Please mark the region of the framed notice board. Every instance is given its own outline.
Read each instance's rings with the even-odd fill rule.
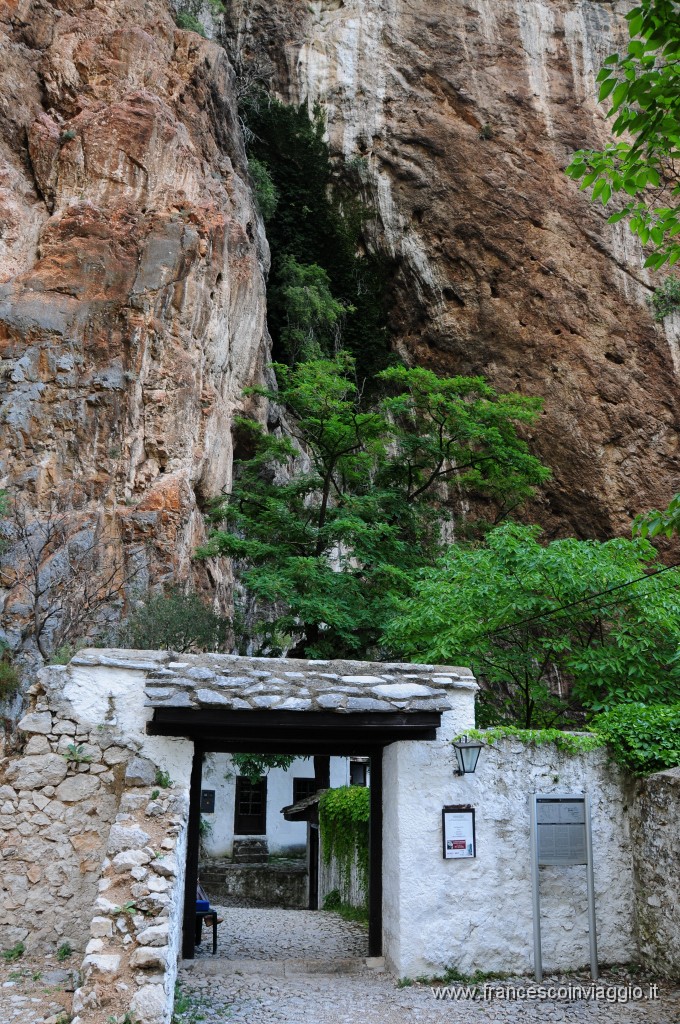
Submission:
[[[443,853],[444,859],[467,859],[476,857],[475,814],[475,809],[469,805],[450,805],[442,808],[442,831]]]

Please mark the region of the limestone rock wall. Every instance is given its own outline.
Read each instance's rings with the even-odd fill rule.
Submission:
[[[545,411],[531,439],[536,452],[554,469],[554,479],[529,515],[550,532],[599,537],[628,532],[632,514],[667,500],[678,487],[677,328],[654,325],[645,303],[651,281],[625,225],[606,226],[606,213],[590,204],[561,172],[575,148],[602,143],[608,138],[604,112],[594,101],[596,74],[605,56],[622,45],[628,0],[312,0],[232,0],[228,25],[231,48],[244,62],[270,60],[279,97],[289,102],[320,101],[326,111],[331,151],[377,212],[366,239],[392,259],[391,325],[397,347],[407,360],[446,373],[483,373],[497,388],[545,397]]]
[[[230,423],[245,385],[261,380],[268,353],[265,308],[266,239],[251,195],[246,160],[234,107],[232,70],[222,47],[176,27],[164,0],[0,0],[0,220],[0,485],[21,496],[30,516],[57,507],[77,510],[72,530],[97,530],[109,561],[118,556],[134,574],[136,589],[167,580],[182,581],[192,570],[211,590],[222,582],[216,566],[191,570],[190,557],[205,535],[199,505],[230,483],[232,453]],[[21,646],[26,598],[11,583],[2,592],[4,634],[14,648]]]
[[[641,782],[631,826],[636,877],[636,911],[639,947],[641,956],[650,969],[659,974],[676,980],[680,978],[680,767],[650,776]]]

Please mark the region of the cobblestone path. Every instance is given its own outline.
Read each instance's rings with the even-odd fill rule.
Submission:
[[[224,919],[218,926],[218,957],[232,960],[331,959],[367,956],[367,929],[360,924],[345,921],[336,914],[323,911],[218,907],[218,915]],[[210,958],[212,954],[212,927],[204,927],[202,943],[197,949],[197,958]]]
[[[389,975],[366,971],[358,974],[336,975],[313,974],[282,977],[269,974],[263,962],[261,974],[203,974],[200,961],[194,969],[180,971],[181,1006],[186,1011],[176,1015],[176,1024],[228,1024],[384,1024],[538,1024],[680,1024],[680,991],[661,986],[659,1000],[613,1004],[606,1001],[567,1000],[516,1001],[436,1000],[429,985],[416,984],[401,989]],[[575,977],[546,979],[546,984],[574,984]],[[608,977],[604,982],[621,985],[621,977]],[[522,978],[515,981],[515,985],[530,985],[531,979]],[[510,981],[492,984],[512,985]],[[646,981],[641,983],[648,992]]]
[[[362,968],[353,973],[330,973],[333,960],[352,959],[358,962],[367,955],[366,929],[328,912],[221,908],[218,955],[211,956],[211,936],[207,928],[195,962],[180,969],[175,1024],[392,1024],[545,1024],[680,1024],[680,989],[659,983],[659,998],[612,1002],[629,997],[629,985],[639,984],[645,997],[649,997],[649,980],[632,977],[622,971],[609,973],[599,984],[610,987],[597,999],[569,998],[519,1000],[501,999],[496,986],[528,987],[535,983],[529,978],[488,983],[486,1000],[482,984],[475,993],[465,991],[466,985],[455,986],[456,998],[437,999],[429,984],[417,983],[401,986],[388,973]],[[590,978],[586,975],[546,978],[545,986],[590,985]],[[321,973],[313,970],[316,960]]]

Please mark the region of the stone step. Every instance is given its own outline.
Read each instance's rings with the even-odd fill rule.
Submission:
[[[318,959],[246,960],[232,960],[217,956],[181,961],[182,968],[196,974],[227,976],[233,974],[261,975],[281,977],[310,974],[356,974],[364,971],[381,972],[385,970],[384,957]]]

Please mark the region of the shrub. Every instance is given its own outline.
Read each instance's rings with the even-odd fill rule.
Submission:
[[[60,945],[57,951],[57,961],[62,962],[66,960],[72,955],[73,951],[70,943],[67,941]]]
[[[176,14],[175,22],[178,28],[194,32],[205,38],[205,31],[197,17],[192,14],[185,12]]]
[[[277,208],[279,199],[278,193],[266,164],[252,156],[249,160],[249,170],[253,180],[256,200],[263,219],[266,223],[272,218]]]
[[[592,725],[607,742],[615,760],[634,774],[644,775],[680,765],[680,703],[669,705],[645,705],[636,703],[618,705],[593,719]]]
[[[158,650],[169,649],[180,653],[190,651],[215,651],[224,649],[227,645],[230,633],[230,621],[218,615],[195,594],[185,594],[174,587],[165,594],[151,597],[130,615],[119,640],[121,646],[130,648]]]
[[[659,322],[664,320],[664,318],[680,308],[680,280],[676,277],[668,277],[661,286],[657,288],[651,297],[647,300],[653,311],[654,319]]]
[[[0,700],[6,700],[15,695],[20,686],[20,676],[17,668],[5,659],[0,662]]]

